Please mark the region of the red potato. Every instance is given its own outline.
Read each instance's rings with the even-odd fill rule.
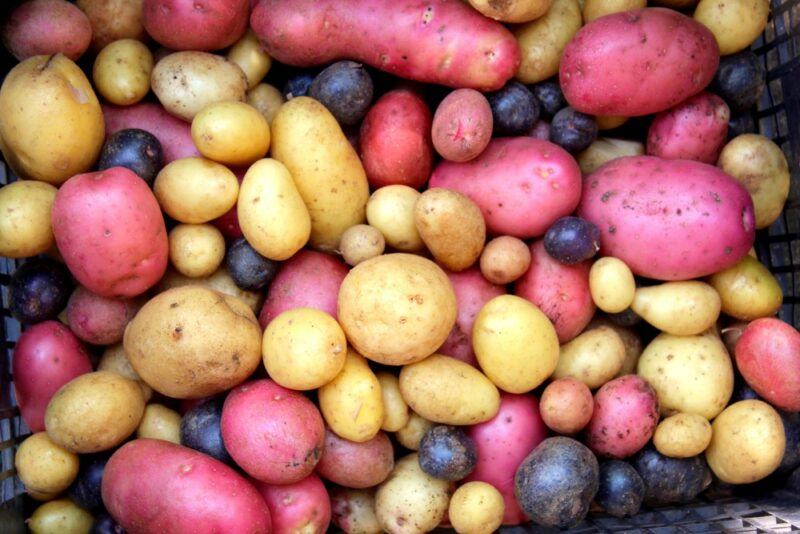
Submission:
[[[560,344],[568,342],[582,332],[593,317],[596,308],[591,296],[589,285],[590,262],[584,262],[573,265],[565,265],[552,258],[544,249],[544,242],[540,240],[530,245],[531,261],[529,269],[517,280],[514,291],[516,295],[531,301],[553,322]]]
[[[477,459],[476,468],[463,482],[480,481],[491,484],[503,495],[505,506],[503,525],[514,525],[529,521],[518,505],[514,492],[514,477],[517,469],[526,456],[548,435],[548,430],[540,416],[538,399],[530,395],[516,395],[503,392],[501,396],[499,412],[489,421],[469,427],[468,434],[474,441],[477,449]]]
[[[148,34],[161,45],[174,50],[212,51],[228,47],[240,39],[247,29],[250,6],[248,0],[144,0],[142,7],[142,23]]]
[[[726,141],[730,116],[730,111],[726,103],[719,96],[704,92],[690,98],[668,110],[657,114],[649,129],[647,140],[647,154],[667,159],[688,159],[710,164],[715,164]]]
[[[482,154],[468,163],[459,163],[443,161],[436,166],[430,180],[430,187],[440,187],[454,190],[466,195],[480,208],[486,222],[487,229],[491,234],[515,236],[524,239],[543,235],[555,220],[573,212],[579,202],[581,191],[581,174],[578,165],[569,153],[550,142],[528,137],[494,138]]]
[[[62,323],[55,321],[47,321],[37,324],[24,331],[15,346],[12,361],[13,386],[21,416],[31,431],[36,432],[45,430],[44,418],[47,405],[52,397],[62,386],[78,376],[92,371],[92,365],[87,350],[73,333]]]
[[[660,112],[702,91],[712,80],[719,63],[719,49],[711,32],[701,24],[676,11],[662,8],[646,8],[616,13],[596,19],[579,30],[564,50],[559,69],[560,82],[565,98],[574,109],[592,115],[632,117]]]
[[[65,0],[33,0],[22,4],[11,12],[2,29],[2,40],[7,49],[20,61],[32,56],[41,55],[53,55],[60,53],[75,61],[87,50],[92,38],[92,29],[89,19],[77,6]]]
[[[464,162],[474,159],[485,149],[491,139],[493,128],[493,118],[490,104],[484,95],[472,89],[457,89],[446,96],[437,107],[432,124],[432,138],[435,149],[446,160],[456,162]]]
[[[76,4],[87,16],[91,25],[92,33],[91,47],[94,52],[98,52],[108,44],[117,40],[129,38],[144,41],[148,39],[141,22],[142,14],[142,0],[77,0]]]
[[[347,266],[337,257],[320,252],[308,250],[301,250],[281,266],[280,270],[270,285],[259,319],[262,328],[266,328],[270,321],[284,311],[301,307],[307,307],[321,310],[336,318],[339,288],[348,272]]]
[[[457,318],[452,330],[442,346],[436,353],[444,354],[468,363],[475,367],[479,367],[472,345],[472,329],[477,315],[483,305],[493,298],[500,295],[505,294],[505,288],[490,283],[481,273],[478,267],[474,267],[457,273],[445,271],[451,283],[456,297],[457,309]]]
[[[386,93],[370,108],[361,125],[359,141],[360,154],[369,183],[374,188],[395,184],[405,185],[418,189],[426,183],[430,175],[433,157],[431,138],[431,114],[425,101],[415,92],[405,89],[398,89]]]
[[[307,477],[314,469],[323,451],[325,432],[322,416],[316,406],[300,393],[282,387],[271,380],[262,379],[245,383],[232,390],[225,400],[221,420],[221,431],[225,447],[238,465],[253,478],[269,484],[290,484]]]
[[[357,489],[369,488],[384,481],[394,467],[394,452],[392,444],[387,435],[380,431],[375,437],[365,442],[357,443],[339,437],[332,431],[326,429],[324,450],[316,467],[316,472],[325,479],[342,486]]]
[[[271,511],[272,529],[274,533],[321,534],[326,532],[331,520],[331,507],[329,495],[322,481],[315,474],[311,474],[300,481],[285,485],[272,485],[257,481],[253,481],[254,486],[260,493]]]
[[[606,383],[596,393],[594,399],[594,412],[586,430],[586,444],[598,455],[614,458],[625,458],[634,454],[647,444],[654,432],[659,420],[659,407],[656,391],[642,378],[635,375],[626,375]]]
[[[794,327],[775,318],[761,318],[751,322],[744,331],[735,346],[736,365],[746,382],[762,397],[771,404],[783,410],[800,413],[800,334]]]
[[[520,62],[520,51],[512,34],[499,23],[484,17],[459,0],[420,1],[416,0],[262,0],[254,9],[249,22],[271,57],[285,64],[304,67],[321,65],[340,59],[350,59],[362,62],[403,78],[455,87],[464,87],[487,91],[500,89],[513,75]]]
[[[684,280],[702,277],[730,267],[738,262],[751,248],[756,233],[752,199],[744,186],[716,167],[697,162],[680,160],[665,160],[650,156],[632,156],[615,159],[586,177],[578,215],[598,226],[601,232],[601,255],[618,257],[637,275],[660,280]]]
[[[158,202],[147,184],[131,171],[121,167],[115,167],[107,170],[73,176],[58,191],[52,209],[53,230],[58,249],[73,276],[90,291],[104,297],[131,297],[139,295],[157,283],[167,269],[168,247],[165,224]]]
[[[70,297],[66,310],[69,327],[78,338],[89,343],[97,345],[110,345],[121,341],[126,326],[134,316],[142,304],[140,301],[128,299],[115,299],[100,296],[79,285]]]
[[[102,480],[102,499],[109,513],[127,531],[142,534],[207,534],[229,532],[256,534],[272,533],[270,511],[261,495],[247,480],[225,464],[195,450],[163,440],[137,439],[120,447],[111,457],[105,467]]]

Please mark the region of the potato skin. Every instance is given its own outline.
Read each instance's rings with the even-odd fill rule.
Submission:
[[[40,505],[26,522],[32,534],[44,534],[70,532],[80,533],[89,531],[93,523],[93,518],[91,514],[78,506],[71,500],[67,498],[60,498]],[[39,499],[44,494],[36,494]]]
[[[4,214],[0,221],[0,255],[10,258],[24,258],[47,252],[55,243],[51,220],[51,212],[57,189],[52,185],[36,181],[16,181],[0,188],[0,213]]]
[[[244,102],[230,101],[212,103],[202,109],[192,120],[192,138],[199,151],[207,158],[230,166],[249,166],[266,155],[270,142],[270,130],[266,118],[254,107]]]
[[[545,80],[559,73],[559,64],[565,48],[582,24],[581,8],[579,0],[553,0],[552,4],[547,13],[535,20],[514,29],[514,35],[521,50],[522,60],[514,76],[523,83],[530,84]]]
[[[494,284],[504,285],[515,281],[530,268],[530,251],[527,246],[522,240],[509,236],[499,236],[488,242],[481,253],[480,262],[480,269],[485,278]]]
[[[381,534],[382,530],[378,522],[375,512],[374,490],[354,490],[345,488],[333,487],[330,492],[333,523],[347,534]]]
[[[121,341],[126,326],[135,315],[142,303],[138,300],[105,298],[91,292],[83,287],[77,287],[68,301],[66,313],[70,329],[82,340],[97,345],[111,345]]]
[[[558,358],[558,363],[552,375],[556,379],[568,377],[576,378],[585,384],[591,389],[596,389],[612,379],[619,371],[625,358],[625,346],[621,338],[611,327],[600,326],[595,328],[585,331],[569,342],[561,346]]]
[[[21,4],[12,11],[3,25],[2,32],[3,43],[16,59],[21,61],[32,56],[62,54],[75,62],[86,51],[92,38],[92,27],[86,15],[72,3],[62,0],[35,0]]]
[[[176,160],[163,167],[156,177],[153,187],[153,191],[161,208],[168,215],[179,222],[191,224],[206,223],[223,215],[236,204],[240,186],[236,176],[232,171],[223,165],[201,157],[188,157]]]
[[[408,186],[395,184],[382,187],[373,192],[367,203],[366,210],[367,222],[382,233],[386,244],[400,252],[422,252],[425,247],[415,222],[415,206],[421,195],[419,191]]]
[[[324,449],[319,461],[316,466],[316,473],[327,480],[344,487],[358,489],[370,488],[384,481],[394,467],[394,451],[391,441],[384,432],[378,432],[372,439],[359,443],[341,438],[329,429],[326,429]]]
[[[696,280],[695,281],[667,282],[663,284],[638,288],[630,307],[636,313],[649,323],[664,332],[675,335],[697,335],[714,326],[720,314],[721,302],[720,296],[713,286]]]
[[[453,525],[457,532],[472,532],[479,533],[496,531],[501,524],[505,510],[503,498],[499,491],[489,484],[476,481],[464,484],[457,489],[451,499],[448,511],[448,519]]]
[[[92,73],[95,86],[103,97],[111,103],[124,106],[133,104],[143,99],[150,92],[150,78],[154,63],[152,55],[146,45],[136,39],[123,39],[111,43],[102,49],[95,60]]]
[[[557,378],[549,384],[542,393],[540,406],[542,418],[545,424],[554,431],[561,434],[573,434],[583,429],[591,419],[594,407],[594,400],[588,387],[583,382],[571,377]]]
[[[77,0],[76,4],[88,18],[91,25],[91,47],[94,52],[98,52],[108,44],[116,40],[130,38],[145,41],[148,37],[141,23],[142,13],[142,0]]]
[[[185,50],[208,51],[225,48],[236,42],[246,32],[250,5],[248,0],[205,0],[199,1],[177,0],[144,0],[142,6],[142,23],[147,33],[160,44],[172,50]]]
[[[694,414],[678,413],[663,420],[657,427],[653,437],[654,446],[662,454],[669,457],[686,458],[701,454],[708,446],[712,437],[712,429],[708,420],[701,416]]]
[[[732,0],[721,1],[700,0],[694,12],[694,19],[709,29],[713,35],[719,47],[720,55],[729,55],[749,47],[763,31],[766,26],[770,10],[770,2],[766,0],[754,0],[750,1]]]
[[[320,534],[327,532],[331,517],[331,507],[330,498],[324,485],[320,479],[312,473],[300,481],[288,484],[268,484],[258,481],[252,481],[255,487],[264,499],[270,511],[272,522],[272,531],[276,533],[289,532],[295,533]]]
[[[636,288],[634,276],[626,264],[617,258],[608,256],[599,259],[592,264],[589,275],[589,286],[592,299],[599,309],[608,313],[619,313],[625,311],[634,300]]]
[[[493,118],[490,104],[483,94],[473,89],[461,88],[449,93],[439,104],[434,115],[432,125],[432,141],[436,150],[444,159],[454,162],[464,162],[474,159],[485,149],[491,139],[493,128]]]
[[[552,0],[519,0],[508,2],[494,2],[490,0],[470,0],[470,4],[478,11],[482,13],[486,17],[500,21],[512,23],[521,23],[536,19],[544,15],[550,8],[552,4]]]
[[[68,488],[78,474],[79,460],[77,455],[55,443],[49,438],[45,432],[38,432],[26,438],[18,447],[14,456],[14,465],[20,480],[28,491],[57,494]]]

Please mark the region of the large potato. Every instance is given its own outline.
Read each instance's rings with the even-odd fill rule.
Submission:
[[[766,26],[770,9],[770,0],[700,0],[694,12],[694,19],[706,26],[714,36],[719,47],[720,55],[729,55],[749,47],[763,31]]]
[[[668,282],[660,285],[638,288],[631,304],[631,309],[649,323],[664,332],[675,335],[695,335],[704,332],[715,324],[719,316],[721,304],[720,296],[711,285],[697,281],[685,281],[683,282]]]
[[[225,166],[203,158],[195,157],[179,158],[165,166],[158,174],[153,186],[154,192],[163,211],[175,220],[185,223],[196,224],[208,222],[224,214],[236,204],[239,191],[239,183],[234,173]]]
[[[35,181],[18,181],[2,187],[0,191],[0,247],[0,256],[11,258],[21,258],[33,256],[46,252],[55,244],[51,220],[51,209],[58,190],[52,185]]]
[[[376,228],[382,233],[386,244],[402,252],[420,252],[425,246],[415,222],[415,206],[421,196],[420,192],[407,185],[394,184],[378,188],[369,198],[366,208],[366,218],[370,225]]]
[[[342,283],[338,297],[338,318],[350,342],[358,351],[370,360],[389,365],[401,365],[418,361],[433,353],[445,341],[455,322],[456,314],[456,299],[451,285],[444,272],[431,261],[418,256],[397,253],[380,256],[359,264],[350,271]]]
[[[601,326],[586,331],[561,347],[557,365],[553,373],[554,378],[572,377],[582,382],[591,389],[595,389],[601,386],[616,376],[621,367],[626,355],[625,346],[620,336],[611,327]]]
[[[567,44],[581,27],[582,23],[581,7],[578,0],[553,0],[552,5],[544,16],[516,28],[514,34],[522,53],[522,60],[516,72],[516,78],[526,84],[530,84],[545,80],[558,73],[561,56]]]

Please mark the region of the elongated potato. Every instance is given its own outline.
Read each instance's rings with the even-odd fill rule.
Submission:
[[[658,452],[666,456],[676,458],[688,458],[702,453],[708,446],[712,438],[712,428],[707,419],[696,414],[678,413],[663,420],[656,429],[653,438],[653,442]]]
[[[229,49],[226,56],[228,60],[238,65],[245,74],[248,82],[248,89],[251,90],[256,87],[269,71],[273,62],[270,57],[261,45],[252,30],[248,29],[243,37]]]
[[[624,262],[616,258],[608,256],[600,259],[593,263],[589,275],[589,286],[592,299],[598,308],[608,313],[620,313],[627,309],[634,300],[636,288],[634,276],[630,269]]]
[[[554,0],[550,8],[545,15],[515,29],[514,34],[522,53],[522,60],[515,75],[517,79],[529,85],[544,80],[558,73],[560,59],[567,44],[581,27],[582,23],[581,7],[578,0]]]
[[[619,335],[611,327],[601,326],[583,333],[561,347],[557,365],[553,373],[554,378],[572,377],[582,382],[591,389],[595,389],[601,386],[616,376],[622,365],[626,355],[625,346]]]
[[[402,428],[408,423],[410,415],[409,407],[403,398],[400,390],[398,377],[388,372],[379,372],[377,376],[380,386],[384,408],[384,418],[381,427],[381,429],[387,432],[395,432]]]
[[[652,325],[664,332],[675,335],[694,335],[702,333],[714,325],[719,316],[721,304],[720,297],[713,287],[703,282],[695,281],[686,281],[682,282],[669,282],[655,286],[643,287],[636,290],[631,309]]]

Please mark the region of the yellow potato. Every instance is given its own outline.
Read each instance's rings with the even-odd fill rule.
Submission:
[[[137,438],[145,438],[162,440],[180,444],[180,437],[181,415],[177,412],[166,407],[160,404],[150,404],[145,407],[144,414],[137,429]]]
[[[408,406],[403,398],[400,390],[398,377],[388,372],[379,372],[376,376],[380,384],[381,391],[384,408],[384,419],[380,428],[387,432],[395,432],[407,425],[410,417],[410,411]]]
[[[720,50],[720,55],[724,56],[738,52],[750,46],[763,31],[766,26],[770,7],[770,0],[700,0],[694,13],[694,19],[707,27],[715,37]]]
[[[434,422],[455,425],[470,425],[486,421],[494,417],[499,408],[499,392],[493,383],[479,371],[470,365],[454,358],[435,354],[421,361],[404,366],[400,372],[399,381],[402,396],[412,410],[426,419]]]
[[[313,247],[325,251],[337,250],[342,235],[348,228],[365,220],[365,211],[369,190],[365,172],[358,156],[346,138],[335,118],[322,104],[308,97],[297,97],[282,105],[272,122],[272,156],[286,165],[308,209],[312,226],[310,242]]]
[[[592,299],[599,309],[608,313],[618,313],[624,311],[630,306],[634,299],[636,288],[635,279],[629,267],[619,259],[610,256],[601,258],[593,263],[589,275],[589,286]]]
[[[777,312],[783,301],[783,294],[780,285],[774,275],[762,264],[756,259],[748,255],[732,266],[711,276],[709,282],[718,293],[721,299],[721,308],[724,313],[740,320],[749,321],[757,318],[772,316]]]
[[[499,236],[487,243],[480,256],[480,269],[484,277],[492,283],[500,285],[508,284],[516,280],[528,270],[531,262],[530,248],[521,239],[510,236]]]
[[[93,81],[98,91],[105,99],[114,104],[126,106],[138,102],[144,98],[150,90],[150,79],[154,64],[153,56],[147,46],[139,40],[133,39],[120,39],[109,44],[97,55],[93,67]]]
[[[653,441],[656,448],[663,455],[676,458],[688,458],[702,453],[708,446],[712,437],[712,428],[707,419],[696,414],[678,413],[661,421],[654,432]]]
[[[180,287],[190,285],[197,285],[209,288],[229,296],[234,297],[244,302],[253,312],[258,313],[261,309],[265,296],[262,292],[256,291],[249,291],[243,290],[236,285],[228,272],[227,268],[223,266],[210,276],[203,278],[189,278],[170,268],[167,271],[159,283],[156,289],[159,293],[175,287]]]
[[[636,141],[601,137],[596,140],[587,148],[578,154],[576,158],[581,170],[585,174],[589,174],[604,164],[617,158],[628,156],[645,155],[645,147],[643,143]]]
[[[551,7],[544,16],[526,24],[517,27],[513,31],[522,53],[522,60],[516,74],[516,78],[524,84],[533,84],[551,77],[558,73],[559,63],[565,47],[582,25],[582,19],[581,8],[577,0],[554,0]]]
[[[628,121],[628,117],[614,116],[599,116],[595,117],[599,130],[609,130],[614,129],[618,127]]]
[[[693,335],[702,333],[714,325],[719,316],[721,304],[720,296],[712,286],[698,281],[681,281],[677,282],[668,282],[653,286],[637,288],[631,309],[653,326],[664,332],[675,335]]]
[[[65,56],[60,54],[53,56],[33,56],[21,62],[9,71],[0,89],[0,145],[5,160],[17,176],[58,185],[75,175],[90,169],[96,161],[104,141],[105,131],[102,110],[90,83],[79,67]]]
[[[385,246],[385,241],[381,232],[377,229],[368,225],[360,224],[352,227],[345,231],[340,242],[340,251],[346,263],[353,266],[380,255],[384,252]]]
[[[46,432],[38,432],[25,439],[18,447],[14,460],[14,464],[19,478],[27,490],[39,493],[57,494],[67,489],[77,476],[79,467],[79,460],[78,455],[53,442],[48,436]]]
[[[0,188],[0,256],[11,258],[25,258],[46,252],[55,245],[51,219],[51,210],[57,191],[55,187],[49,184],[35,181],[17,181]]]
[[[239,183],[234,173],[223,165],[200,157],[189,157],[175,160],[164,167],[156,177],[153,187],[154,193],[163,211],[178,222],[196,224],[208,222],[219,217],[229,211],[236,203],[239,192]]]
[[[605,326],[614,330],[623,342],[625,346],[625,357],[621,367],[615,377],[623,376],[629,374],[635,374],[638,360],[643,350],[642,342],[638,334],[635,330],[617,325],[607,318],[603,316],[597,315],[590,321],[585,330],[590,330],[601,326]]]
[[[225,101],[210,104],[197,113],[192,121],[191,132],[192,138],[198,150],[203,156],[226,165],[239,166],[247,166],[266,155],[270,144],[270,129],[266,119],[257,109],[243,102]]]
[[[59,496],[59,493],[48,493],[38,492],[31,490],[27,490],[27,494],[33,499],[37,501],[43,502],[50,501],[54,499]]]
[[[552,374],[553,378],[572,377],[582,382],[591,389],[595,389],[612,379],[617,375],[625,359],[626,354],[625,345],[620,337],[612,328],[605,326],[599,326],[583,333],[561,347],[558,364]]]
[[[648,5],[646,0],[584,0],[582,12],[584,24],[598,18],[609,14],[644,8]]]
[[[378,189],[370,196],[366,209],[366,216],[370,225],[378,229],[384,237],[386,244],[399,251],[408,252],[417,252],[423,250],[424,244],[417,228],[415,220],[415,206],[421,195],[418,191],[408,186],[396,184],[382,187]]]
[[[415,451],[419,449],[420,442],[427,430],[434,426],[434,423],[411,411],[409,417],[408,422],[401,428],[396,431],[395,436],[400,444],[407,449]]]
[[[253,89],[267,74],[271,68],[272,60],[262,46],[252,30],[248,29],[244,36],[228,50],[227,57],[228,60],[238,65],[244,73],[246,77],[248,85],[248,89]]]
[[[768,404],[759,400],[744,400],[733,404],[724,410],[712,423],[712,439],[705,453],[709,467],[721,481],[731,484],[742,484],[754,482],[771,474],[780,464],[784,454],[786,443],[783,423],[778,413]]]
[[[247,92],[247,103],[256,108],[264,117],[271,128],[272,122],[280,107],[286,101],[280,90],[270,84],[262,83],[256,86]]]
[[[525,393],[537,387],[551,375],[559,359],[559,346],[555,328],[547,317],[538,307],[527,300],[513,295],[501,295],[492,299],[482,307],[475,320],[472,333],[472,344],[479,364],[484,373],[498,388],[511,393]]]
[[[71,500],[67,498],[63,498],[45,503],[38,507],[27,521],[27,525],[32,534],[87,534],[92,526],[93,518],[91,514],[78,506]]]
[[[449,505],[448,517],[454,529],[460,534],[490,534],[496,531],[502,523],[505,510],[505,504],[502,494],[493,486],[485,482],[473,481],[460,486],[452,496]]]
[[[534,20],[544,15],[548,10],[552,4],[552,0],[513,0],[509,1],[485,0],[469,0],[469,2],[474,8],[485,16],[496,20],[511,23],[521,23]]]
[[[353,489],[341,487],[337,487],[330,490],[331,506],[334,511],[333,518],[335,524],[341,528],[348,534],[379,534],[383,532],[375,514],[375,506],[374,489]]]
[[[171,230],[168,237],[169,243],[169,257],[172,264],[179,273],[191,278],[198,278],[210,276],[218,269],[225,255],[225,243],[224,238],[219,230],[211,224],[179,224]]]
[[[645,349],[639,359],[636,372],[650,383],[657,392],[661,414],[667,416],[681,412],[698,414],[710,420],[717,416],[727,405],[733,390],[733,370],[730,358],[722,342],[714,333],[692,336],[677,336],[661,333]]]
[[[332,381],[319,388],[318,394],[320,410],[326,422],[333,432],[345,439],[360,443],[372,439],[380,430],[384,417],[384,409],[380,384],[377,378],[370,368],[365,358],[351,349],[347,351],[344,366]]]
[[[107,347],[102,356],[97,366],[97,371],[107,371],[115,373],[128,379],[137,382],[141,388],[145,402],[149,401],[153,393],[152,388],[143,381],[132,367],[125,354],[122,343]]]

